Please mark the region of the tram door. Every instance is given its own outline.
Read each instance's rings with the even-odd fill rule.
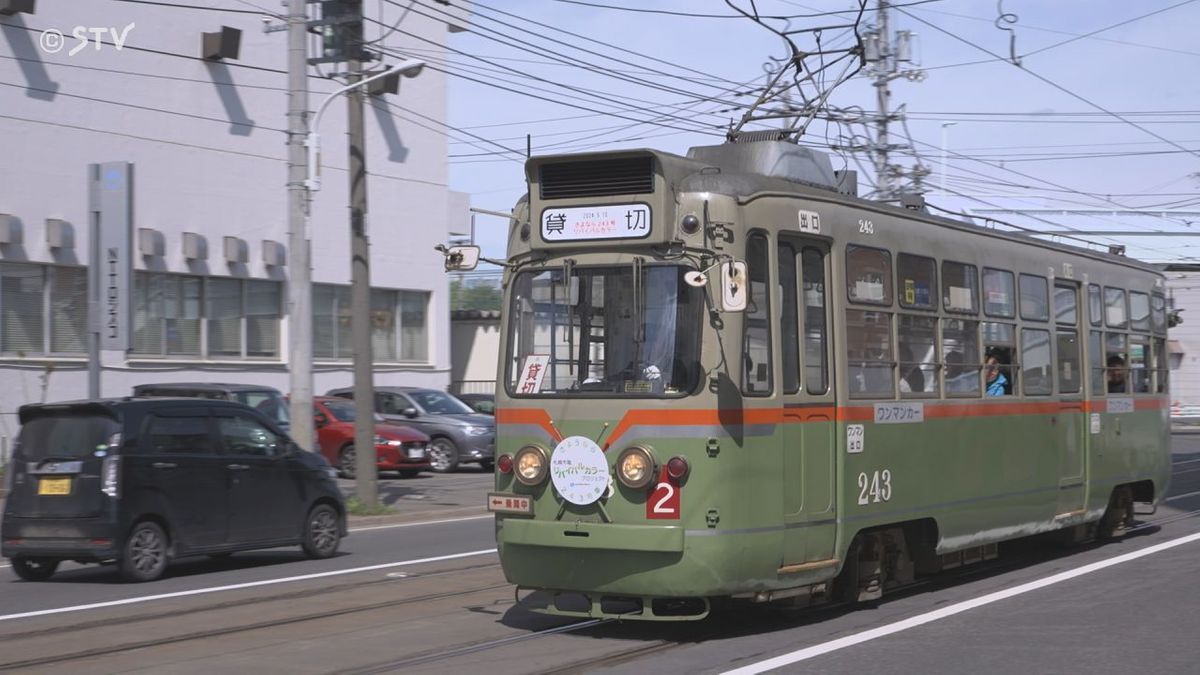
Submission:
[[[1086,465],[1087,419],[1083,386],[1084,363],[1082,356],[1080,327],[1082,314],[1079,304],[1079,285],[1072,281],[1060,280],[1055,283],[1053,300],[1055,321],[1055,382],[1060,401],[1056,417],[1058,431],[1056,437],[1059,485],[1057,511],[1060,515],[1073,514],[1084,509],[1087,496]]]
[[[785,527],[783,561],[785,567],[816,563],[833,559],[836,533],[835,464],[835,403],[831,363],[832,349],[828,247],[822,242],[800,238],[781,238],[778,247],[781,346],[783,418],[783,516]]]

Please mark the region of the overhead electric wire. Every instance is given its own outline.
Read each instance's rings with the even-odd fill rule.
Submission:
[[[277,14],[264,9],[237,9],[233,8],[186,4],[175,2],[169,2],[161,0],[114,0],[122,3],[169,7],[173,9],[186,9],[240,14],[263,15],[267,15],[279,18],[284,18]]]
[[[602,9],[641,13],[655,14],[693,18],[742,19],[742,15],[722,15],[700,14],[667,10],[658,10],[641,8],[617,6],[582,0],[553,0],[557,2],[585,6]],[[780,15],[764,16],[760,18],[772,20],[787,20],[803,18],[814,18],[830,16],[838,16],[848,12],[842,11],[829,11],[810,14]],[[890,6],[894,7],[901,7],[921,5],[942,0],[916,0],[905,3]]]

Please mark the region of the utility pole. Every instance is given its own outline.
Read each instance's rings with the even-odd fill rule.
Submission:
[[[912,62],[911,31],[897,31],[893,45],[888,22],[889,0],[877,0],[877,23],[865,36],[864,54],[867,74],[873,77],[873,85],[877,90],[877,112],[873,120],[876,128],[875,141],[870,147],[877,183],[877,193],[880,200],[895,199],[902,190],[897,185],[897,179],[906,175],[906,170],[890,160],[889,152],[909,148],[907,144],[892,145],[888,128],[891,121],[901,121],[905,118],[902,111],[893,112],[890,107],[890,93],[889,84],[892,80],[903,77],[911,81],[924,80],[924,71],[917,69],[901,69],[901,64]],[[919,193],[921,180],[929,171],[918,165],[910,172]]]
[[[310,247],[308,237],[309,196],[306,183],[308,169],[305,142],[308,131],[307,53],[307,0],[289,0],[287,21],[288,41],[288,243],[288,345],[290,434],[300,447],[308,451],[317,451],[313,423],[312,328]]]
[[[356,494],[363,507],[372,508],[378,504],[377,472],[374,420],[374,396],[372,376],[373,358],[371,340],[369,245],[366,230],[367,200],[367,182],[364,123],[364,92],[362,86],[355,86],[362,78],[362,20],[346,25],[346,44],[350,45],[349,74],[348,108],[351,250],[351,315],[353,358],[353,384],[356,418],[354,443],[356,454]]]

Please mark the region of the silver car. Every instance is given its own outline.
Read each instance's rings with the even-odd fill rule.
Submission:
[[[441,473],[453,471],[462,463],[478,463],[484,470],[491,471],[494,465],[495,439],[495,421],[492,416],[479,414],[453,395],[439,390],[413,387],[375,387],[375,410],[390,422],[410,426],[430,436],[429,450],[432,470]],[[353,388],[331,389],[326,395],[353,398]]]

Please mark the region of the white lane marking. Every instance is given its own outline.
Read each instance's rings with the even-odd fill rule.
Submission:
[[[451,523],[494,518],[493,514],[490,513],[485,515],[448,519],[402,523],[354,528],[350,528],[348,532],[358,532],[387,529],[439,524]]]
[[[1192,469],[1189,469],[1181,471],[1177,471],[1173,472],[1172,476],[1177,476],[1190,473],[1200,472],[1200,468],[1196,468]]]
[[[1199,462],[1200,462],[1200,459],[1190,459],[1192,460],[1187,460],[1176,462],[1172,462],[1172,466],[1177,466]]]
[[[73,606],[2,615],[0,621],[4,621],[133,604],[159,600],[199,595],[300,581],[406,566],[484,555],[495,554],[496,548],[479,550],[412,560],[372,565],[354,568],[236,584],[145,596]]]
[[[750,675],[786,666],[933,622],[986,605],[1036,590],[1123,563],[1196,541],[1200,540],[1200,531],[1136,551],[1093,563],[1011,588],[988,594],[890,624],[799,650],[743,667],[727,671],[723,675]]]
[[[1200,491],[1193,491],[1193,492],[1172,496],[1163,500],[1168,502],[1193,496],[1200,495]]]

